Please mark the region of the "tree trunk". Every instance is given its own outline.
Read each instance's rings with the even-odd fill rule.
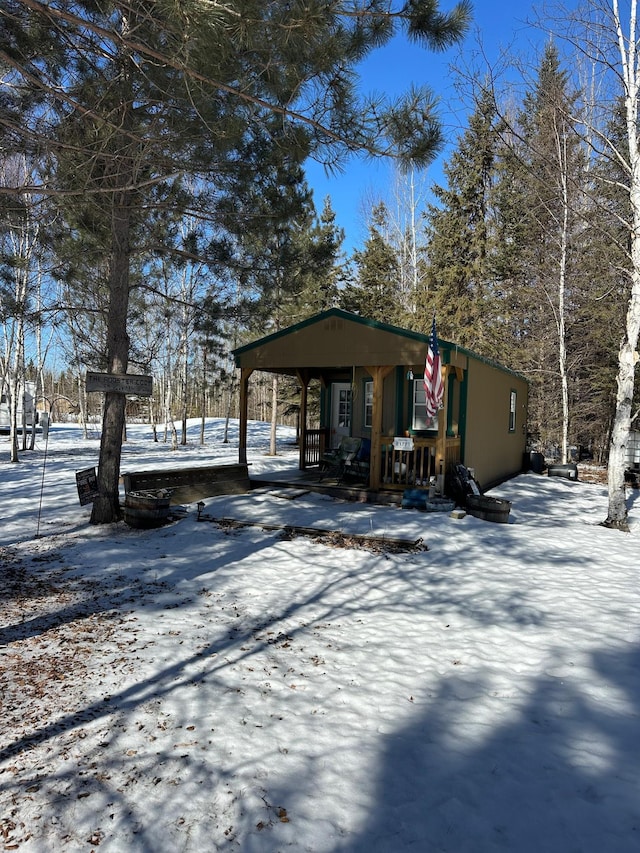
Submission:
[[[82,427],[84,440],[88,439],[88,437],[86,403],[86,397],[85,388],[82,376],[78,373],[77,379],[78,405],[80,421]]]
[[[201,401],[201,415],[200,438],[200,444],[205,445],[205,436],[206,406],[206,379],[207,361],[206,350],[203,348],[202,378]]]
[[[107,319],[107,373],[125,375],[128,367],[129,339],[127,330],[130,290],[130,252],[132,208],[134,203],[131,188],[134,184],[135,158],[140,154],[132,145],[129,133],[133,118],[133,97],[130,74],[131,58],[127,50],[123,49],[117,60],[121,90],[120,127],[122,132],[116,132],[111,150],[116,153],[103,180],[113,190],[109,196],[111,223],[111,235],[109,285],[109,305]],[[125,429],[126,394],[109,391],[105,396],[97,481],[98,495],[93,504],[91,523],[113,523],[122,517],[119,502],[119,483],[122,442]],[[127,34],[129,27],[128,18],[123,14],[121,22],[122,33]]]
[[[187,426],[188,404],[187,395],[189,382],[188,371],[188,358],[189,354],[187,328],[186,323],[186,318],[183,317],[184,323],[184,337],[182,351],[182,400],[181,423],[181,444],[187,446]],[[183,315],[187,313],[183,310]]]
[[[634,217],[636,225],[634,232],[632,249],[633,265],[632,291],[627,310],[625,335],[620,348],[617,382],[616,410],[613,424],[609,454],[608,477],[608,514],[604,525],[624,530],[628,530],[625,480],[626,452],[631,424],[631,417],[636,365],[638,359],[637,346],[640,327],[640,177],[639,175],[637,194],[638,214]]]
[[[636,364],[638,359],[637,347],[640,328],[640,155],[638,133],[638,100],[640,88],[640,77],[636,61],[637,27],[637,1],[632,0],[629,8],[630,40],[624,38],[618,2],[614,0],[613,9],[625,86],[625,105],[630,171],[630,203],[632,220],[630,237],[631,243],[631,291],[627,308],[625,332],[619,351],[617,382],[616,408],[612,431],[609,455],[608,482],[608,513],[604,525],[624,530],[628,530],[625,485],[625,471],[626,451],[631,423],[631,416]]]
[[[569,413],[569,394],[567,366],[566,318],[565,313],[567,264],[569,236],[568,161],[566,147],[566,132],[556,132],[563,216],[560,238],[560,261],[558,299],[558,310],[559,368],[561,383],[562,407],[562,435],[561,444],[562,461],[565,465],[568,461]]]
[[[112,246],[110,278],[109,282],[110,292],[107,333],[108,373],[125,374],[128,366],[129,338],[127,332],[127,321],[129,298],[129,258],[130,212],[128,193],[123,190],[119,203],[114,208],[112,218]],[[106,392],[105,397],[98,469],[98,495],[93,504],[91,523],[111,523],[120,519],[119,486],[121,448],[125,416],[126,397],[123,393]]]
[[[18,425],[18,409],[19,391],[20,389],[17,369],[13,374],[11,381],[10,400],[10,460],[13,464],[19,462]]]

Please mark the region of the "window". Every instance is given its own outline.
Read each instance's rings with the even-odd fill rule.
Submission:
[[[364,428],[372,428],[373,400],[373,381],[369,380],[364,383]]]
[[[347,429],[350,429],[351,425],[351,388],[340,388],[337,403],[337,422],[339,427]]]
[[[419,379],[414,379],[413,384],[412,419],[412,428],[417,431],[428,430],[438,430],[438,415],[428,419],[426,416],[426,396],[423,379],[421,376]]]
[[[511,390],[510,394],[509,413],[509,432],[514,432],[516,428],[516,419],[517,397],[517,393],[515,390]]]

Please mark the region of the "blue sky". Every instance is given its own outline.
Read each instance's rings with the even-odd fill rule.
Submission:
[[[442,54],[435,54],[397,38],[391,45],[374,53],[363,66],[361,71],[362,89],[366,92],[397,94],[409,88],[411,84],[430,86],[441,102],[440,111],[449,150],[464,129],[468,108],[456,95],[451,65],[467,63],[482,49],[491,65],[496,64],[504,51],[512,51],[531,57],[535,45],[543,36],[539,29],[528,26],[527,21],[535,18],[536,5],[528,0],[474,0],[474,21],[462,48],[456,47]],[[344,248],[347,253],[362,245],[367,233],[365,209],[372,198],[387,198],[393,190],[393,167],[387,160],[375,162],[363,157],[352,157],[341,173],[327,176],[323,166],[312,162],[307,164],[307,179],[314,192],[315,206],[320,213],[325,196],[329,195],[339,224],[346,232]],[[426,193],[432,183],[443,183],[441,167],[448,154],[446,150],[421,178]],[[441,0],[442,9],[450,8],[453,3],[448,0]]]

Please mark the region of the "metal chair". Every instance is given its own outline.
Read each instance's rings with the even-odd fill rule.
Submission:
[[[346,470],[350,467],[357,455],[361,447],[362,439],[357,437],[344,436],[341,440],[339,446],[335,450],[324,453],[320,459],[321,475],[319,481],[320,483],[325,476],[332,474],[336,476],[339,484],[341,482]]]
[[[370,471],[371,442],[369,438],[362,438],[360,449],[350,464],[345,465],[345,474],[353,474],[355,478],[368,482]]]

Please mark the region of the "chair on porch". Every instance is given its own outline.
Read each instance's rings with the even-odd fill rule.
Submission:
[[[338,483],[340,483],[346,471],[350,467],[357,456],[362,444],[362,439],[358,437],[343,436],[339,445],[335,450],[326,452],[322,456],[320,462],[321,474],[320,483],[325,476],[332,475],[337,477]]]
[[[345,474],[352,474],[358,479],[368,482],[370,471],[371,440],[368,438],[362,438],[360,448],[355,457],[349,464],[345,466]]]

